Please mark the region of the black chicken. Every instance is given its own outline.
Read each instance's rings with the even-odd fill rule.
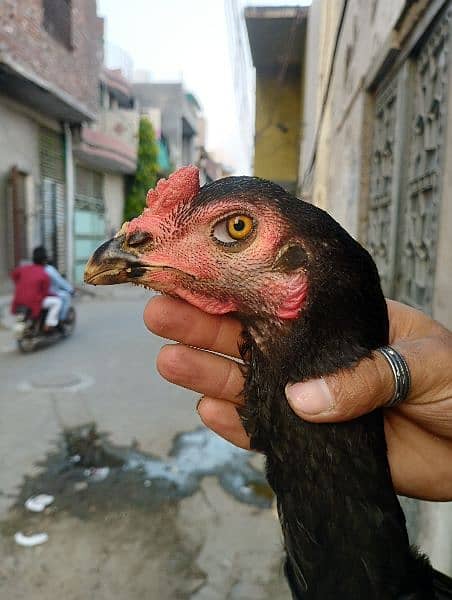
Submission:
[[[285,571],[294,598],[314,600],[345,599],[359,600],[439,599],[452,597],[452,581],[433,570],[427,559],[410,547],[403,514],[392,485],[388,464],[381,409],[349,422],[330,424],[311,424],[295,416],[285,398],[285,384],[324,376],[353,366],[373,350],[388,343],[388,315],[376,268],[371,256],[325,212],[294,197],[272,182],[250,177],[229,177],[199,188],[199,176],[196,168],[187,166],[161,182],[148,195],[148,206],[141,216],[124,225],[118,234],[95,251],[87,266],[84,280],[92,284],[137,283],[184,299],[211,314],[235,313],[244,326],[241,354],[246,364],[245,405],[240,414],[253,448],[267,455],[267,478],[276,495],[287,555]]]

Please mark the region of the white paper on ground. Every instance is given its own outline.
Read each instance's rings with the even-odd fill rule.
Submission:
[[[44,543],[48,541],[48,534],[44,533],[40,533],[28,536],[25,535],[21,532],[17,532],[14,537],[15,541],[18,545],[29,547],[36,546]]]
[[[25,503],[25,507],[29,510],[33,512],[41,512],[48,506],[54,502],[54,496],[49,495],[45,494],[41,494],[36,496],[33,496],[27,499]]]

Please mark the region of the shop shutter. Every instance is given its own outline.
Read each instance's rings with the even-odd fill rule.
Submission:
[[[39,141],[39,145],[41,180],[41,205],[40,216],[42,241],[59,271],[64,274],[66,273],[66,222],[65,187],[64,139],[62,135],[41,127]]]

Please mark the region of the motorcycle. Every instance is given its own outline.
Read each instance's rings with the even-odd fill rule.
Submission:
[[[44,327],[47,310],[43,309],[37,318],[32,318],[30,309],[25,306],[19,306],[16,310],[16,320],[13,328],[19,350],[24,353],[32,352],[39,347],[52,344],[71,335],[75,327],[76,319],[76,313],[73,305],[69,308],[67,316],[65,320],[59,322],[56,328],[49,332],[46,332]]]

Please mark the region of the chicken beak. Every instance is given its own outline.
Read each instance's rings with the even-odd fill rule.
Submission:
[[[84,275],[84,281],[89,284],[96,285],[107,285],[132,282],[143,275],[146,269],[136,256],[123,250],[122,246],[125,239],[125,235],[120,235],[113,238],[99,246],[93,254],[86,265]]]

